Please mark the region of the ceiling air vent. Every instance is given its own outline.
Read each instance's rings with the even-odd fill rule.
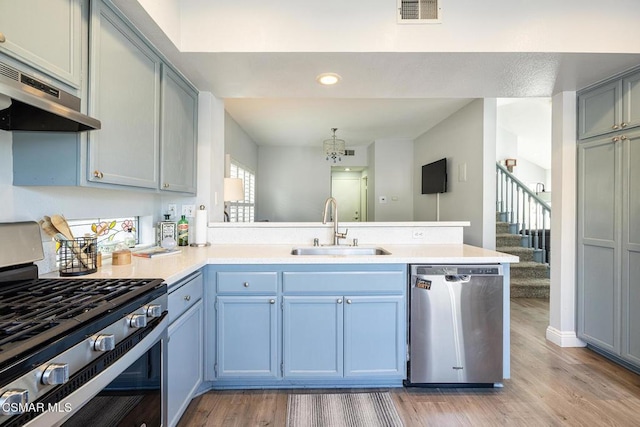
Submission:
[[[398,0],[398,23],[441,23],[441,4],[442,0]]]
[[[354,156],[355,154],[355,150],[351,149],[346,149],[345,152],[344,156]]]

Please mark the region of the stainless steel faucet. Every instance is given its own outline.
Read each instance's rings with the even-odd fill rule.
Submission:
[[[338,231],[338,211],[337,202],[334,197],[329,197],[325,202],[323,218],[322,223],[326,225],[328,218],[328,212],[332,204],[333,208],[332,218],[334,227],[333,236],[333,245],[339,245],[339,239],[346,238],[348,231],[347,229],[343,234]]]

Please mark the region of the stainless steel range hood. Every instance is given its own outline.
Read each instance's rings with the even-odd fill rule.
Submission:
[[[80,99],[62,90],[19,71],[5,64],[0,63],[0,129],[7,130],[38,131],[67,132],[77,132],[100,129],[101,125],[99,120],[80,113]]]

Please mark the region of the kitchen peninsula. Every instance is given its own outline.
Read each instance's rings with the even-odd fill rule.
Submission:
[[[209,389],[240,388],[335,387],[400,387],[406,378],[407,302],[408,267],[412,264],[501,264],[504,270],[504,295],[509,295],[509,263],[519,262],[517,257],[461,243],[465,222],[343,224],[351,239],[356,238],[360,248],[378,247],[388,251],[388,255],[292,255],[293,247],[312,247],[315,237],[322,244],[329,242],[332,226],[313,223],[291,224],[209,224],[208,235],[211,245],[206,247],[183,247],[181,253],[152,259],[133,257],[132,264],[112,266],[108,260],[93,277],[113,278],[162,277],[169,286],[169,379],[170,425],[177,421],[194,395]],[[503,300],[503,378],[509,378],[509,297]]]

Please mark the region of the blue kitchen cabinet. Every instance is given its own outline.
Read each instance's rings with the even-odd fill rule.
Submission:
[[[197,128],[197,92],[176,72],[167,66],[163,64],[161,89],[162,97],[161,113],[160,168],[160,189],[164,191],[196,194],[196,160]]]
[[[405,374],[405,360],[404,307],[405,301],[402,295],[397,295],[379,296],[344,296],[344,377],[361,377],[386,376],[404,378]]]
[[[343,373],[343,298],[339,296],[285,296],[283,307],[283,369],[285,378],[306,377],[341,378]]]
[[[0,52],[32,67],[36,70],[56,79],[78,90],[81,85],[81,69],[83,29],[82,10],[87,4],[87,0],[22,0],[18,1],[0,1]]]
[[[102,128],[98,131],[88,133],[88,151],[87,180],[94,182],[157,189],[159,185],[160,95],[161,59],[106,1],[93,1],[90,25],[90,51],[89,74],[90,93],[88,113],[102,122]]]
[[[278,374],[278,362],[277,339],[279,326],[277,319],[277,300],[276,296],[262,295],[260,296],[218,296],[216,301],[217,311],[217,365],[216,369],[218,378],[248,377],[257,378],[276,378]]]

